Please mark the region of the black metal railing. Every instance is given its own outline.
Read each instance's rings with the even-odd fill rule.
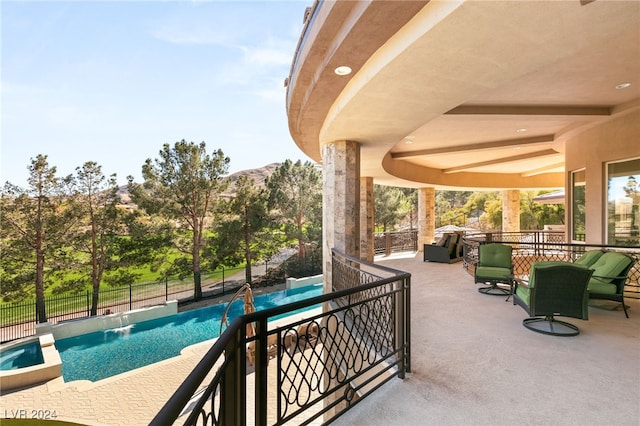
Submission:
[[[332,279],[334,291],[317,297],[236,317],[205,356],[152,421],[152,425],[184,424],[255,425],[307,424],[319,421],[328,424],[395,376],[403,379],[410,370],[410,274],[369,263],[332,251]],[[289,316],[270,325],[268,320],[308,308],[323,307],[297,316]],[[256,337],[246,337],[246,325],[254,322]]]
[[[194,285],[192,280],[169,277],[161,281],[133,284],[112,288],[102,288],[99,293],[99,298],[97,308],[97,314],[122,312],[145,307],[162,304],[169,300],[189,301],[194,299]],[[36,301],[34,297],[20,301],[0,303],[0,343],[34,335],[36,334]],[[45,303],[48,322],[53,323],[89,317],[91,312],[92,291],[87,290],[77,293],[45,296]],[[244,283],[244,274],[240,280],[229,280],[231,274],[244,273],[244,267],[237,268],[221,268],[214,271],[203,273],[203,297],[217,297],[234,291]]]
[[[463,266],[472,275],[478,260],[478,248],[480,244],[491,242],[512,245],[513,251],[514,275],[519,276],[528,274],[532,263],[543,261],[566,261],[573,262],[587,250],[598,249],[617,251],[626,253],[637,261],[629,272],[625,286],[625,297],[640,298],[640,247],[589,244],[583,243],[570,243],[564,242],[564,233],[548,231],[524,231],[522,232],[482,232],[467,234],[463,237]]]
[[[418,231],[415,229],[404,231],[393,231],[378,233],[374,234],[374,255],[389,255],[393,253],[412,251],[417,251],[418,245]]]

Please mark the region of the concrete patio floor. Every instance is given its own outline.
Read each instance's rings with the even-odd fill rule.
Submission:
[[[581,328],[580,336],[567,338],[541,335],[525,329],[521,323],[527,313],[503,298],[478,293],[472,278],[460,264],[423,263],[420,254],[376,260],[383,265],[410,272],[412,276],[412,301],[411,372],[405,380],[392,380],[333,423],[340,425],[619,425],[640,425],[640,300],[629,300],[631,318],[626,319],[623,312],[591,307],[589,321],[568,319]],[[0,417],[10,417],[19,410],[55,410],[58,420],[67,420],[89,425],[146,425],[205,353],[211,343],[203,343],[189,348],[181,356],[97,382],[79,382],[65,383],[60,379],[24,390],[3,394],[0,400]]]
[[[378,260],[380,264],[411,272],[412,300],[411,373],[406,380],[393,380],[341,417],[335,424],[340,425],[608,425],[640,425],[640,300],[629,300],[629,320],[622,311],[589,307],[589,321],[566,319],[580,328],[580,335],[573,337],[548,336],[530,331],[522,326],[522,320],[528,316],[523,309],[502,297],[485,295],[478,292],[471,276],[458,264],[423,263],[419,254],[409,259]]]

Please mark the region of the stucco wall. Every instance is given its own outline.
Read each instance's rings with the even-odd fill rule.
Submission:
[[[565,145],[566,153],[565,167],[566,173],[566,192],[570,195],[570,180],[571,172],[584,168],[586,177],[586,243],[597,244],[606,244],[606,173],[605,166],[607,162],[629,159],[640,157],[640,109],[627,113],[588,130],[568,140]],[[569,198],[567,198],[567,229],[570,236],[571,224],[571,215]]]

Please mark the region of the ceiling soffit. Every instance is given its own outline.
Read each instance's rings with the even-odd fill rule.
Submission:
[[[640,94],[640,35],[638,2],[595,2],[583,7],[577,2],[548,2],[543,9],[538,2],[431,2],[360,64],[323,115],[329,98],[325,98],[315,117],[302,107],[300,123],[314,123],[307,139],[294,137],[304,151],[318,156],[321,144],[335,140],[355,140],[362,144],[362,175],[390,182],[396,177],[422,184],[463,186],[477,175],[505,183],[504,172],[525,186],[540,187],[543,173],[549,174],[549,186],[563,186],[562,162],[565,138],[611,117],[621,104],[636,105]],[[377,32],[376,26],[359,24],[357,31],[345,37],[331,57],[334,64],[350,65],[348,51],[357,46],[352,35],[364,38]],[[615,85],[631,78],[636,77],[635,85],[625,90],[615,90]],[[311,91],[316,91],[322,82],[320,77]],[[321,116],[323,121],[321,130],[317,125]]]

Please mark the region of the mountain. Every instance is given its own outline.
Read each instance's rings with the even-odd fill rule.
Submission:
[[[231,183],[227,191],[222,194],[224,196],[230,197],[235,195],[235,183],[240,176],[247,176],[253,179],[258,187],[264,187],[266,178],[272,174],[282,163],[272,163],[260,168],[244,170],[232,174],[228,176],[231,181]],[[117,193],[120,197],[121,201],[123,205],[131,205],[131,198],[126,185],[121,185]]]
[[[272,163],[260,168],[252,169],[240,171],[230,175],[229,176],[231,183],[229,189],[222,195],[229,196],[233,196],[235,193],[235,184],[237,180],[240,176],[247,176],[255,181],[256,185],[260,187],[264,187],[266,178],[270,176],[278,167],[280,167],[281,163]]]

